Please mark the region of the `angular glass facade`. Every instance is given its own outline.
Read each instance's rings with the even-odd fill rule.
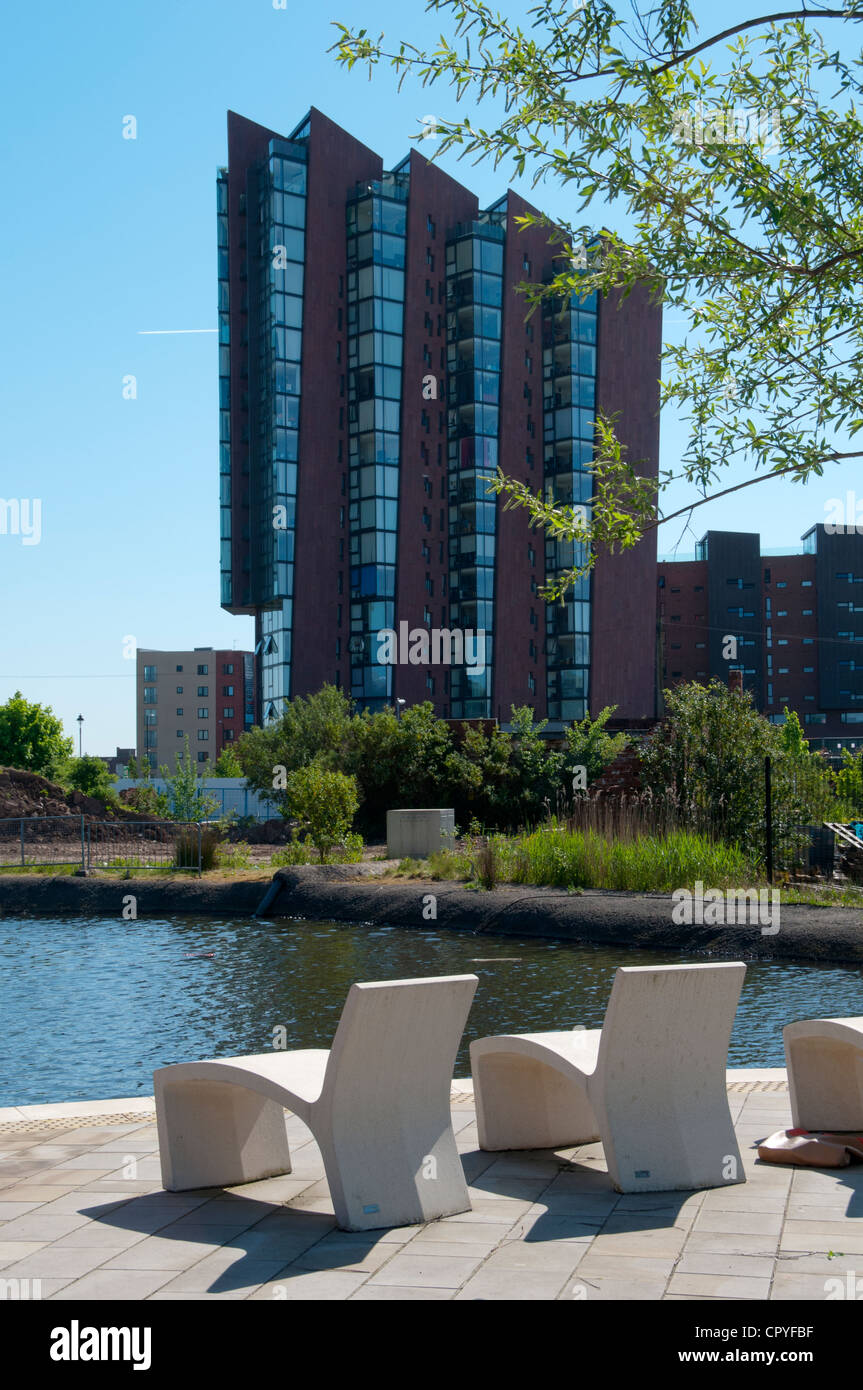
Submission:
[[[228,188],[227,170],[221,169],[217,181],[218,266],[218,316],[220,456],[220,603],[229,606],[233,600],[231,542],[231,487],[230,402],[230,304],[229,281]]]
[[[547,500],[584,506],[589,519],[593,482],[589,469],[593,457],[597,348],[597,297],[595,293],[580,301],[575,293],[568,305],[545,300],[543,317],[544,479]],[[546,605],[547,713],[551,720],[580,720],[588,713],[589,692],[591,613],[591,573],[575,582],[561,602]],[[549,582],[585,559],[585,550],[580,543],[545,539],[546,578]]]
[[[302,142],[270,140],[267,161],[250,176],[250,202],[256,218],[249,229],[249,239],[256,238],[256,256],[250,256],[250,341],[257,345],[254,386],[250,379],[250,520],[255,601],[261,608],[258,644],[264,722],[277,717],[290,693],[292,620],[301,375],[307,179],[307,148]]]
[[[231,112],[228,117],[228,168],[218,176],[221,601],[226,610],[255,617],[255,722],[266,724],[280,716],[285,701],[334,684],[371,712],[430,700],[443,718],[508,720],[510,707],[528,703],[554,726],[583,717],[590,703],[616,703],[622,717],[643,718],[655,709],[655,614],[620,600],[644,590],[651,563],[646,547],[598,566],[557,604],[543,604],[540,588],[580,560],[572,543],[547,542],[519,509],[506,509],[487,488],[498,469],[559,501],[590,506],[597,397],[597,325],[603,314],[595,299],[545,304],[528,317],[517,283],[549,283],[557,255],[544,227],[520,224],[531,208],[514,192],[482,211],[474,194],[416,152],[388,172],[376,152],[313,108],[288,136]],[[636,293],[607,320],[600,347],[605,360],[627,355],[627,375],[602,369],[603,403],[621,416],[626,447],[653,472],[658,451],[659,310]],[[396,652],[382,649],[381,634],[396,630]]]
[[[496,474],[498,460],[504,252],[506,200],[476,221],[456,228],[446,248],[449,529],[449,603],[451,627],[464,631],[485,632],[484,668],[477,671],[466,665],[454,667],[451,674],[451,713],[453,718],[488,718],[492,710],[492,653],[494,637],[494,574],[496,547],[496,500],[488,491],[487,478]]]
[[[392,701],[392,666],[378,663],[378,633],[395,625],[396,554],[399,483],[408,173],[402,167],[380,180],[358,186],[346,209],[347,249],[348,405],[350,508],[350,618],[351,694],[364,706],[376,711]]]

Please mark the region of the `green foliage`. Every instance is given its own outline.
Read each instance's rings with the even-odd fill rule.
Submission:
[[[295,828],[290,842],[282,848],[276,851],[271,855],[270,862],[271,867],[287,867],[308,864],[312,862],[313,856],[312,846],[307,841],[301,840]]]
[[[162,793],[158,793],[152,785],[145,785],[127,789],[121,796],[121,803],[131,809],[155,819],[167,818],[168,806],[168,798]]]
[[[607,706],[592,721],[589,714],[583,719],[572,724],[566,733],[567,748],[573,767],[583,766],[586,770],[586,780],[588,785],[599,777],[605,768],[624,750],[628,742],[626,734],[610,735],[606,729],[607,722],[616,711],[617,706]]]
[[[514,828],[542,821],[559,800],[571,797],[570,759],[543,739],[544,721],[537,723],[531,707],[511,707],[511,732],[455,726],[436,716],[430,701],[408,707],[399,719],[390,707],[372,714],[367,710],[356,713],[342,692],[326,685],[320,693],[290,702],[277,724],[245,733],[237,747],[249,785],[274,801],[284,817],[292,814],[287,784],[291,773],[313,762],[329,771],[341,771],[355,778],[360,796],[359,822],[365,834],[381,833],[387,810],[413,805],[454,807],[459,824],[475,819],[491,826]],[[583,749],[590,779],[616,755],[624,739],[610,737],[604,730],[611,708],[592,721],[585,720],[569,738],[571,750]]]
[[[340,769],[351,720],[352,702],[342,691],[326,683],[318,693],[288,701],[280,718],[271,724],[245,732],[237,742],[236,755],[249,786],[274,802],[283,816],[291,815],[286,785],[288,775],[314,761],[331,770]]]
[[[782,748],[789,758],[802,761],[808,759],[811,755],[805,735],[797,713],[784,707],[785,722],[780,728],[779,741]]]
[[[293,815],[306,825],[309,838],[318,850],[321,863],[326,862],[327,853],[347,835],[359,805],[359,795],[355,778],[340,772],[328,771],[321,763],[312,763],[294,771],[288,779],[287,797]]]
[[[106,764],[100,757],[85,755],[79,758],[73,758],[64,770],[64,783],[88,796],[99,798],[107,802],[117,800],[113,787],[117,779],[115,775],[109,772]]]
[[[218,801],[202,790],[200,779],[190,751],[188,736],[185,736],[183,758],[177,753],[175,771],[172,775],[166,765],[159,768],[166,785],[165,801],[160,802],[160,807],[169,818],[179,821],[200,821],[208,819],[218,808]]]
[[[461,879],[489,889],[502,882],[574,889],[586,888],[646,892],[668,892],[684,886],[692,887],[699,879],[713,887],[743,886],[754,881],[755,867],[741,849],[689,831],[675,830],[663,835],[640,835],[620,840],[592,831],[571,831],[553,821],[528,835],[512,838],[500,835],[477,839],[455,851],[442,851],[420,866],[411,861],[402,861],[401,870],[405,873],[420,872],[434,879]]]
[[[202,871],[212,870],[217,867],[220,838],[217,831],[196,828],[182,831],[178,836],[174,844],[173,862],[175,867],[197,869],[199,864],[199,844]]]
[[[216,762],[212,774],[217,777],[244,777],[244,772],[235,747],[227,744],[223,749]]]
[[[6,703],[0,706],[0,766],[30,771],[51,777],[73,754],[73,740],[64,735],[62,723],[53,713],[51,708],[26,700],[19,690]]]
[[[364,848],[364,842],[362,836],[356,832],[349,832],[342,837],[336,848],[334,857],[340,862],[349,863],[357,863],[362,861]]]
[[[252,861],[250,853],[250,845],[242,840],[231,844],[223,843],[219,844],[216,851],[216,862],[218,867],[223,869],[240,870],[252,867]]]
[[[765,757],[771,757],[774,845],[777,851],[788,852],[803,826],[841,817],[842,809],[836,798],[828,768],[820,758],[798,743],[793,724],[789,733],[771,723],[754,709],[750,693],[737,694],[715,679],[707,686],[694,682],[666,691],[666,717],[645,742],[640,753],[643,783],[658,804],[672,804],[678,816],[726,841],[743,845],[753,857],[762,860],[765,852]]]
[[[837,793],[851,808],[855,817],[860,818],[863,814],[863,754],[853,754],[848,748],[843,748],[841,768],[833,775]]]

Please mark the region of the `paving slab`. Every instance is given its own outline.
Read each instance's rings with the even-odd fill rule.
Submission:
[[[294,1172],[247,1185],[171,1195],[162,1189],[151,1097],[0,1110],[0,1266],[4,1277],[38,1278],[45,1298],[66,1301],[116,1298],[135,1300],[369,1301],[562,1300],[570,1301],[827,1299],[860,1273],[863,1256],[863,1170],[798,1170],[760,1163],[754,1148],[759,1137],[791,1124],[788,1091],[781,1069],[729,1071],[729,1095],[747,1182],[701,1192],[619,1194],[612,1189],[599,1143],[547,1151],[486,1154],[478,1150],[472,1087],[465,1079],[453,1084],[452,1113],[472,1202],[472,1210],[420,1226],[348,1234],[337,1229],[318,1147],[297,1117],[286,1115]]]

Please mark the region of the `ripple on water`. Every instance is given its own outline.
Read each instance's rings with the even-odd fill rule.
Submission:
[[[456,1064],[456,1075],[469,1075],[468,1043],[483,1034],[600,1026],[617,966],[674,963],[707,957],[602,947],[558,941],[453,931],[367,927],[347,924],[180,918],[120,921],[116,918],[18,919],[0,918],[3,1027],[0,1031],[0,1105],[130,1096],[150,1092],[153,1069],[175,1061],[269,1051],[283,1027],[288,1047],[328,1047],[351,982],[474,972],[481,979]],[[783,1066],[782,1026],[798,1017],[863,1015],[863,975],[858,967],[763,961],[749,963],[729,1054],[731,1066]]]

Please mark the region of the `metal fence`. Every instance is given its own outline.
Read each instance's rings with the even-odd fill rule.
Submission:
[[[0,820],[0,868],[31,867],[129,868],[194,869],[200,874],[212,852],[214,835],[213,829],[196,822],[154,821],[144,822],[87,820],[83,815],[62,817],[35,817]]]

